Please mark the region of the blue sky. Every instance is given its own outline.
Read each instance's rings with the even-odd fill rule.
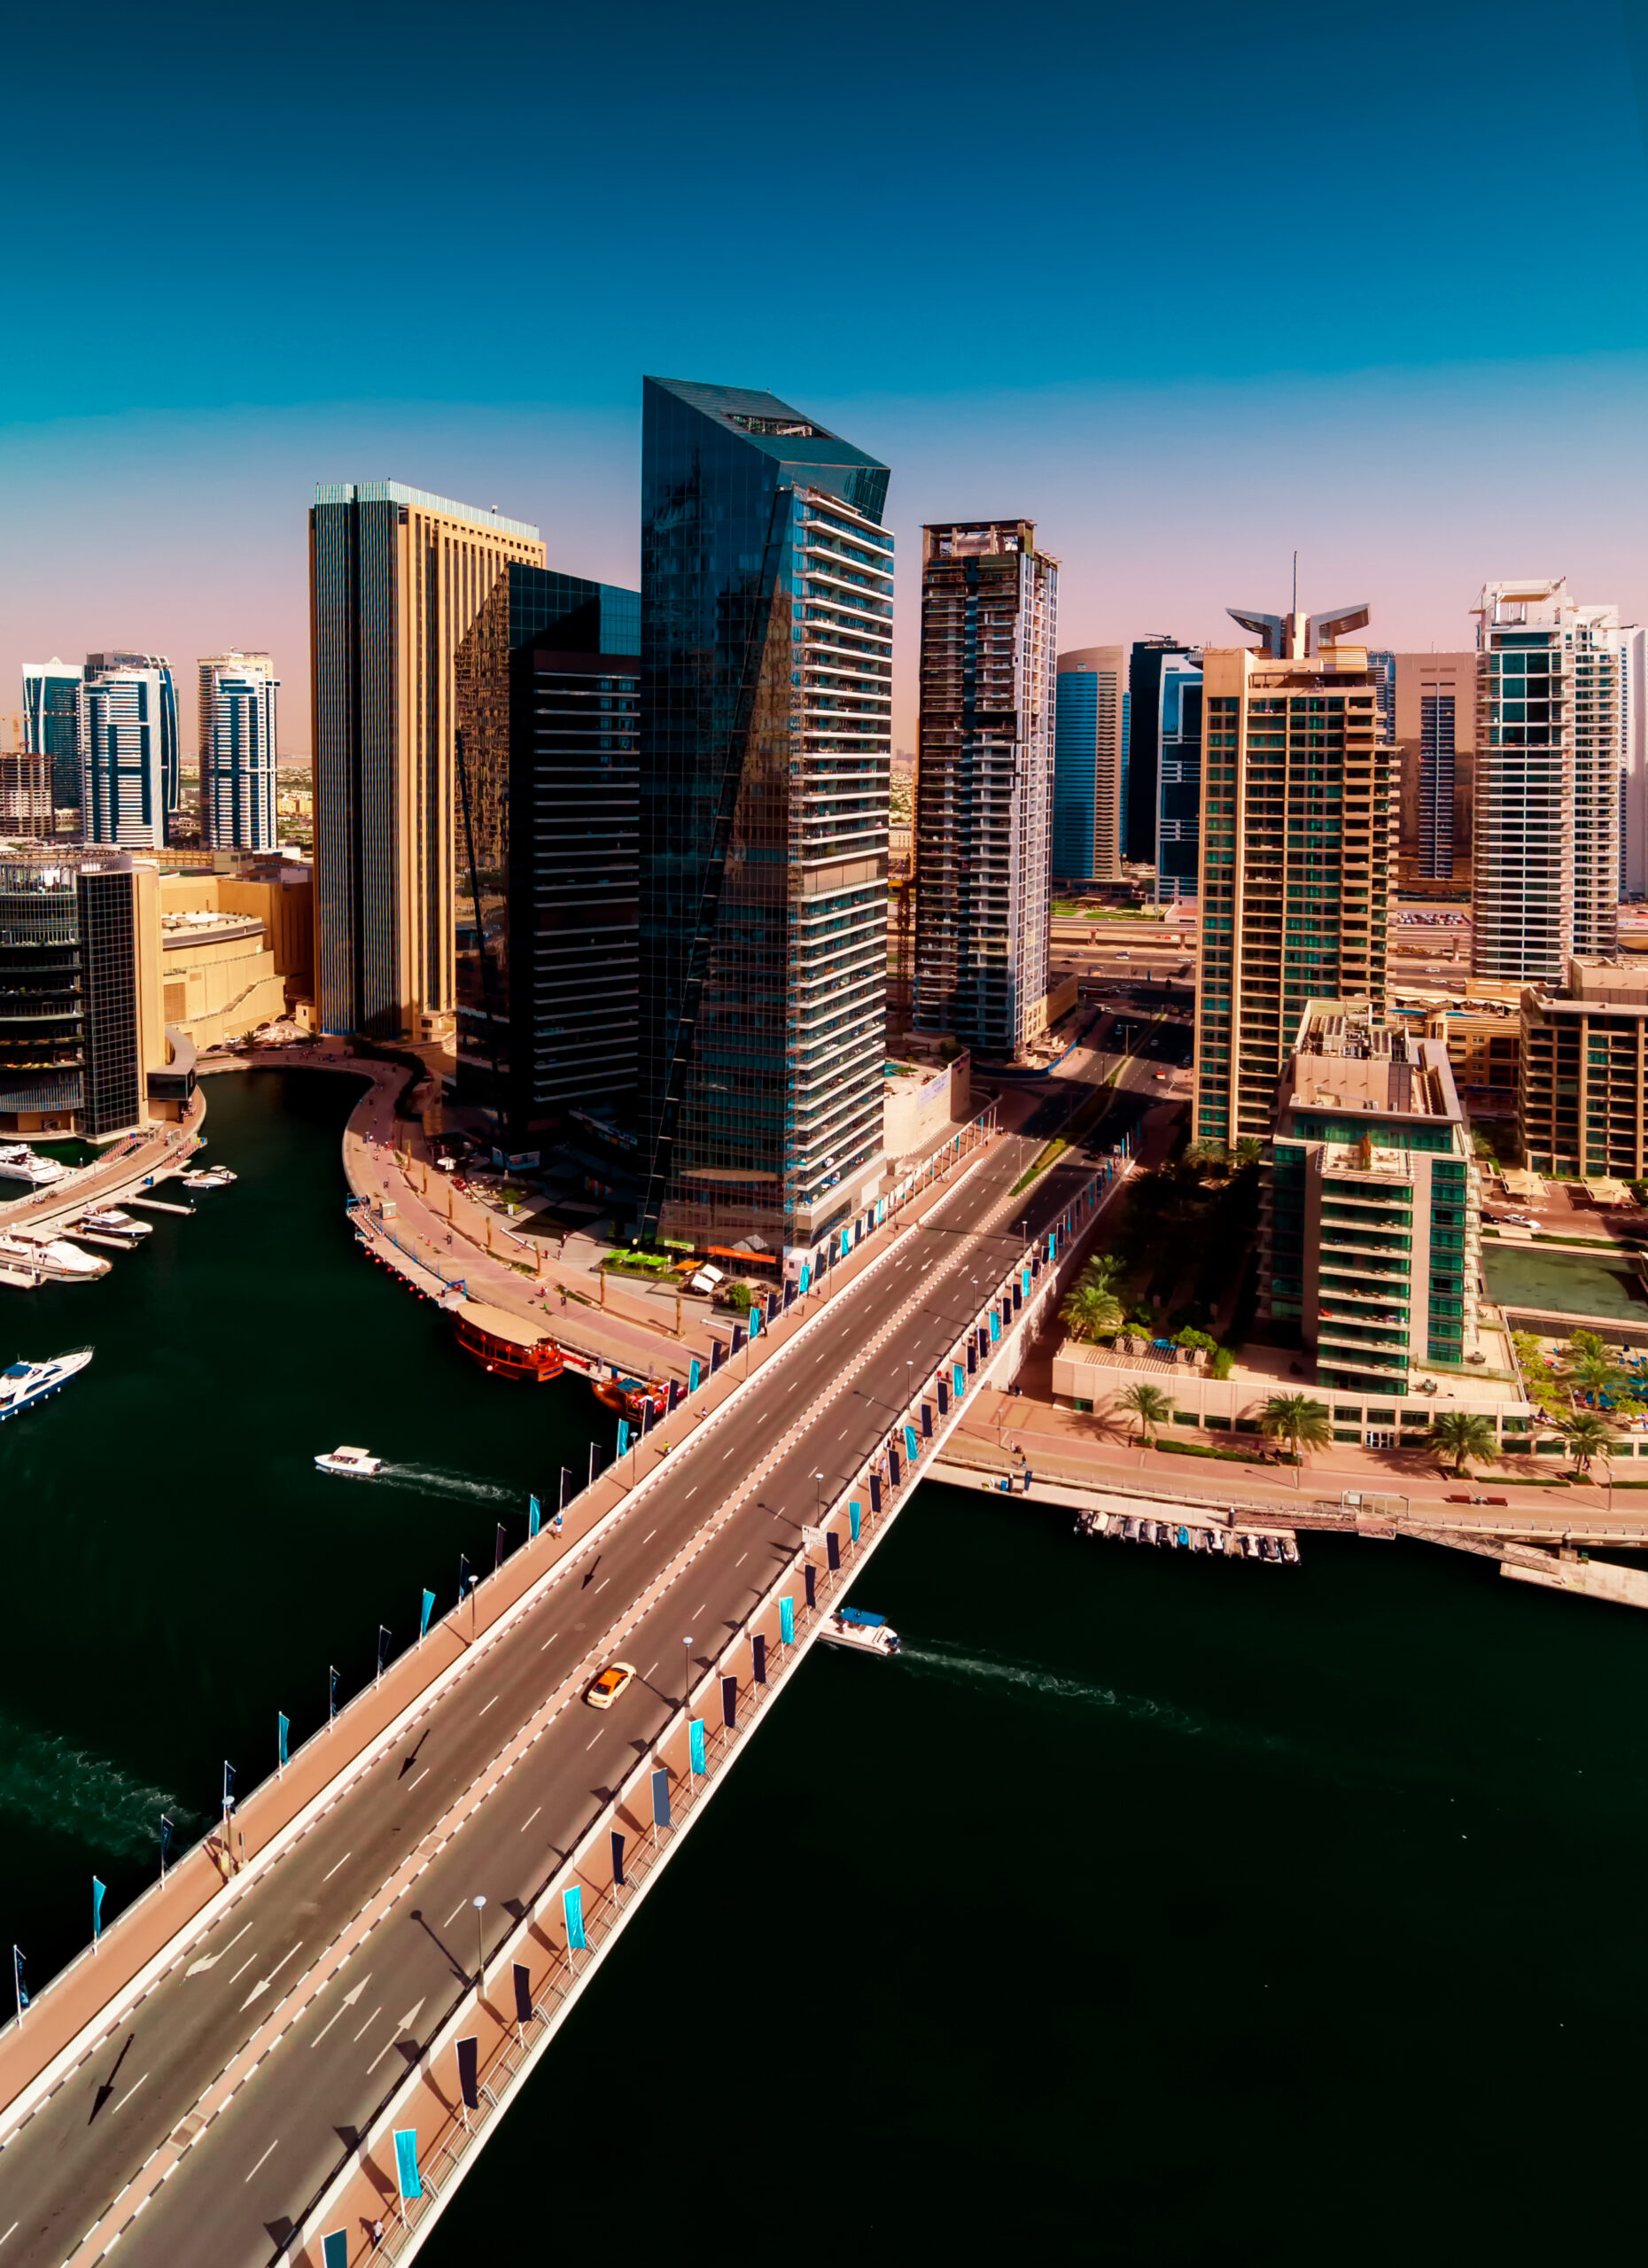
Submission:
[[[1171,628],[1217,636],[1220,606],[1274,592],[1297,541],[1313,598],[1373,597],[1376,633],[1398,643],[1465,642],[1473,588],[1486,576],[1555,569],[1641,615],[1648,585],[1636,562],[1648,473],[1638,431],[1648,354],[1644,143],[1625,17],[1470,0],[1285,19],[1244,8],[882,4],[760,13],[641,4],[458,10],[301,3],[276,13],[161,7],[141,22],[96,6],[12,25],[0,440],[0,712],[24,650],[148,642],[188,657],[228,638],[272,642],[282,658],[287,743],[307,742],[302,514],[315,479],[393,476],[540,521],[558,564],[633,578],[639,375],[645,369],[773,386],[893,463],[890,518],[913,555],[922,517],[1029,510],[1063,561],[1065,643]]]

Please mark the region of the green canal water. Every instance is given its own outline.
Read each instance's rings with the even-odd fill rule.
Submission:
[[[1635,2252],[1645,1955],[1636,1920],[1648,1869],[1648,1623],[1630,1613],[1520,1589],[1483,1562],[1385,1544],[1307,1540],[1299,1569],[1219,1563],[1076,1538],[1064,1517],[931,1486],[920,1492],[858,1585],[906,1636],[892,1665],[816,1653],[637,1916],[424,2251],[431,2268],[627,2243],[693,2260],[771,2249],[812,2262],[897,2244],[912,2256],[1096,2256],[1155,2264],[1594,2259]],[[79,1389],[0,1433],[10,1611],[0,1662],[0,1938],[26,1945],[38,1981],[84,1936],[94,1869],[120,1899],[153,1872],[152,1821],[164,1801],[205,1820],[225,1753],[251,1778],[272,1758],[277,1707],[305,1732],[323,1714],[327,1666],[369,1676],[377,1621],[409,1634],[424,1581],[451,1596],[460,1550],[489,1562],[494,1527],[605,1426],[584,1387],[500,1388],[455,1354],[435,1314],[359,1259],[343,1226],[337,1143],[347,1084],[296,1073],[211,1082],[212,1149],[243,1176],[95,1286],[12,1298],[11,1338],[31,1354],[92,1340],[98,1359]],[[307,1459],[339,1440],[360,1440],[414,1471],[388,1490],[322,1480]]]

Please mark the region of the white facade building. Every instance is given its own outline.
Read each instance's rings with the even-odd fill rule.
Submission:
[[[200,825],[202,843],[216,848],[269,852],[276,848],[276,726],[278,684],[270,656],[233,651],[199,660],[198,721]]]
[[[1621,633],[1617,607],[1579,605],[1562,577],[1486,584],[1479,610],[1473,864],[1473,975],[1504,983],[1559,980],[1570,952],[1608,955],[1616,944],[1620,874]]]
[[[136,850],[158,850],[165,847],[167,804],[166,729],[169,681],[161,668],[118,665],[88,670],[81,692],[82,831],[86,843]]]
[[[1620,632],[1621,813],[1620,818],[1620,889],[1621,897],[1641,898],[1648,895],[1648,629],[1624,625]]]

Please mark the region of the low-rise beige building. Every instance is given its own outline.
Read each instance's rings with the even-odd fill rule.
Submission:
[[[970,1056],[964,1052],[947,1062],[934,1050],[919,1047],[906,1059],[888,1065],[884,1099],[883,1151],[891,1163],[922,1156],[943,1138],[952,1122],[971,1117]]]
[[[163,874],[159,881],[159,918],[165,1023],[188,1035],[198,1050],[234,1041],[293,1010],[313,990],[313,897],[309,867],[290,860],[259,878],[196,873]]]
[[[1529,986],[1521,995],[1522,1058],[1518,1103],[1518,1131],[1526,1165],[1535,1173],[1632,1181],[1648,1175],[1648,975],[1637,962],[1574,956],[1567,961],[1566,986]]]

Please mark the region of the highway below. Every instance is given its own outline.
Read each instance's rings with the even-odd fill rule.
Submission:
[[[101,2256],[116,2237],[120,2263],[237,2268],[279,2258],[288,2236],[476,1971],[478,1895],[486,1945],[496,1944],[680,1705],[687,1662],[705,1667],[798,1546],[800,1525],[864,1465],[908,1394],[949,1348],[1030,1235],[1057,1218],[1090,1169],[1059,1166],[1016,1200],[1008,1192],[1040,1143],[1013,1135],[925,1216],[878,1267],[835,1294],[794,1352],[768,1358],[739,1402],[687,1439],[610,1528],[476,1653],[397,1742],[175,1959],[111,2039],[82,2063],[0,2149],[0,2268],[47,2268]],[[617,1656],[641,1674],[607,1714],[582,1705],[587,1678]]]

